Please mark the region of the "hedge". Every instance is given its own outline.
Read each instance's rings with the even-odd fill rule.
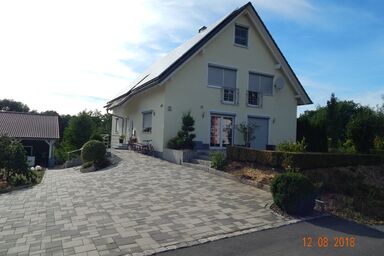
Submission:
[[[227,158],[234,161],[253,162],[272,167],[283,167],[283,161],[288,157],[293,167],[298,168],[302,170],[307,169],[322,168],[331,167],[365,165],[377,165],[384,164],[384,157],[379,155],[365,154],[352,154],[330,153],[316,153],[308,152],[304,153],[258,150],[243,147],[233,146],[227,146]]]

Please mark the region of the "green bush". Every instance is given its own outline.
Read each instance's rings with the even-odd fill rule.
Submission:
[[[355,154],[331,153],[316,153],[308,152],[304,153],[298,152],[291,152],[269,151],[257,150],[243,147],[227,146],[227,158],[234,161],[253,162],[272,167],[283,167],[287,165],[287,158],[289,161],[289,165],[293,168],[297,168],[301,170],[317,168],[322,168],[342,166],[367,165],[379,165],[384,163],[384,157],[379,155]]]
[[[55,148],[54,153],[55,159],[57,164],[62,164],[66,161],[68,160],[68,155],[65,148],[63,144],[65,143],[61,143],[58,147]],[[70,149],[69,151],[71,151]]]
[[[91,162],[95,163],[97,162],[101,162],[105,159],[106,151],[105,145],[101,142],[96,140],[90,140],[83,145],[81,153],[81,157],[83,162]]]
[[[291,152],[306,152],[307,146],[306,141],[305,143],[305,138],[302,138],[302,140],[295,143],[289,142],[287,141],[279,144],[277,148],[278,148],[278,151]]]
[[[71,118],[68,125],[64,131],[64,142],[69,145],[75,149],[81,148],[89,139],[95,132],[96,127],[94,122],[89,114],[85,112],[82,112],[78,115]]]
[[[10,177],[16,175],[25,175],[29,171],[27,161],[26,151],[21,143],[12,141],[9,137],[5,136],[0,136],[0,170],[2,170],[4,178],[9,182]]]
[[[376,136],[374,140],[374,149],[377,151],[384,151],[384,137],[380,136]]]
[[[347,138],[352,140],[354,144],[357,151],[363,153],[368,153],[370,149],[372,149],[374,145],[374,141],[377,128],[377,121],[376,117],[373,112],[368,110],[364,111],[362,110],[352,118],[346,126],[346,130]]]
[[[176,137],[170,139],[167,144],[167,147],[173,149],[193,149],[195,145],[194,141],[193,141],[196,135],[192,133],[195,130],[193,126],[195,122],[190,112],[188,112],[183,114],[182,119],[182,126],[180,131],[178,132]]]
[[[325,111],[319,110],[317,114],[316,111],[307,111],[303,114],[297,119],[297,135],[298,141],[305,137],[308,146],[306,151],[313,152],[327,152],[328,150],[327,127],[325,117]]]
[[[301,215],[310,213],[312,211],[315,204],[315,189],[314,185],[310,181],[310,180],[301,174],[292,172],[282,174],[278,175],[272,180],[271,186],[271,190],[274,202],[280,208],[284,211],[290,214],[296,214]]]
[[[211,163],[211,167],[218,170],[223,170],[226,164],[226,159],[224,153],[220,152],[212,152],[210,155]]]
[[[99,134],[93,134],[90,138],[90,140],[95,140],[103,142],[103,137]]]
[[[20,175],[16,174],[12,176],[9,179],[9,183],[13,186],[17,187],[18,186],[22,186],[28,184],[28,180],[24,175]]]
[[[91,161],[89,162],[85,162],[82,164],[82,168],[88,168],[92,166],[93,164],[93,162]]]
[[[350,154],[356,153],[356,149],[354,144],[352,140],[348,139],[343,143],[342,143],[340,147],[339,146],[339,151],[343,153],[352,153]]]
[[[111,163],[111,162],[108,158],[104,158],[102,161],[98,161],[94,163],[94,166],[96,170],[102,169],[107,167],[112,164]]]

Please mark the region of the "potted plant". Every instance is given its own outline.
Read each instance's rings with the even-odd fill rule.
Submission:
[[[188,112],[183,114],[182,119],[182,125],[181,130],[178,131],[177,136],[170,139],[167,144],[167,148],[164,151],[164,155],[166,160],[180,164],[184,161],[189,161],[193,156],[193,149],[195,145],[194,138],[197,136],[193,133],[194,129],[194,125],[195,121],[190,112]]]
[[[123,134],[121,134],[119,138],[119,143],[122,144],[123,143],[126,136]]]

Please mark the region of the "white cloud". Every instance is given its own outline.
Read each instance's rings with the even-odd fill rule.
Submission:
[[[313,14],[316,10],[316,7],[307,0],[288,0],[284,1],[278,0],[255,0],[252,1],[256,8],[264,9],[266,10],[285,17],[296,20],[301,20],[311,18]]]
[[[135,1],[113,0],[108,1],[88,0],[68,0],[62,1],[48,0],[0,1],[0,31],[1,35],[0,46],[0,98],[12,98],[28,104],[30,108],[40,110],[54,109],[61,113],[76,113],[85,108],[101,108],[104,103],[102,99],[110,99],[129,84],[146,67],[169,50],[193,35],[200,26],[210,24],[246,2],[242,1],[205,1],[147,0]],[[266,9],[293,18],[298,12],[305,13],[313,8],[307,1],[301,0],[278,1],[274,0],[255,0],[256,8]]]
[[[384,95],[384,86],[382,86],[382,87],[375,90],[371,90],[361,93],[354,93],[347,97],[346,100],[352,100],[355,102],[365,106],[367,105],[373,108],[377,107],[375,106],[380,106],[384,103],[383,100],[382,96]]]

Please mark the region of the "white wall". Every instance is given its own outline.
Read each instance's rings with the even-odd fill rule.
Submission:
[[[297,102],[294,96],[295,94],[292,86],[281,70],[275,68],[277,62],[271,54],[251,22],[246,16],[241,16],[230,24],[205,46],[203,50],[180,68],[169,80],[162,85],[151,89],[144,93],[135,96],[123,105],[113,109],[114,114],[126,117],[124,129],[128,129],[132,120],[140,143],[144,140],[151,139],[155,150],[162,152],[168,140],[176,135],[181,126],[181,119],[182,113],[190,111],[195,120],[196,140],[209,144],[210,114],[213,111],[232,113],[236,114],[236,125],[247,120],[247,115],[269,117],[269,144],[277,144],[286,140],[295,141],[296,137],[296,120]],[[234,105],[221,104],[221,89],[208,87],[208,63],[231,67],[237,69],[237,88],[239,88],[239,105]],[[248,88],[249,71],[273,75],[275,79],[283,75],[286,85],[282,90],[273,90],[273,96],[264,96],[262,108],[253,108],[247,106],[246,92]],[[234,46],[234,28],[236,23],[249,27],[249,40],[247,48]],[[142,134],[142,111],[154,110],[155,114],[152,120],[152,134]],[[112,146],[118,142],[120,132],[115,133],[115,122],[112,121]],[[243,144],[241,135],[235,131],[235,144]],[[127,133],[127,138],[131,135]],[[167,110],[170,106],[171,111]]]
[[[276,61],[271,54],[247,17],[243,16],[230,23],[225,30],[221,32],[204,48],[204,52],[198,54],[173,75],[171,80],[166,83],[165,98],[164,144],[180,130],[182,113],[190,110],[195,120],[196,140],[209,144],[210,114],[211,110],[236,114],[236,124],[247,120],[247,115],[262,116],[270,117],[270,125],[269,144],[277,144],[285,140],[295,141],[296,137],[296,114],[297,104],[292,87],[285,78],[286,86],[281,90],[274,90],[273,96],[263,96],[263,108],[251,108],[246,105],[246,91],[248,87],[248,75],[250,71],[274,75],[275,79],[283,75],[280,70],[275,69]],[[237,68],[237,88],[239,88],[239,105],[227,105],[221,103],[221,90],[207,87],[208,77],[208,63]],[[239,47],[234,45],[234,32],[235,22],[249,27],[249,39],[248,48]],[[240,134],[235,131],[235,144],[243,143]],[[172,111],[167,110],[168,106],[172,106]]]
[[[161,152],[163,148],[164,112],[164,87],[155,86],[156,87],[135,96],[122,105],[113,109],[113,114],[121,116],[125,118],[125,121],[123,134],[127,135],[126,141],[131,135],[131,122],[133,122],[133,129],[136,130],[136,136],[139,142],[143,142],[145,140],[151,140],[155,150]],[[143,119],[142,112],[148,111],[153,110],[152,121],[152,133],[142,133]],[[117,133],[115,127],[115,117],[113,117],[111,135],[112,133],[112,146],[117,145],[121,133],[119,128]]]

